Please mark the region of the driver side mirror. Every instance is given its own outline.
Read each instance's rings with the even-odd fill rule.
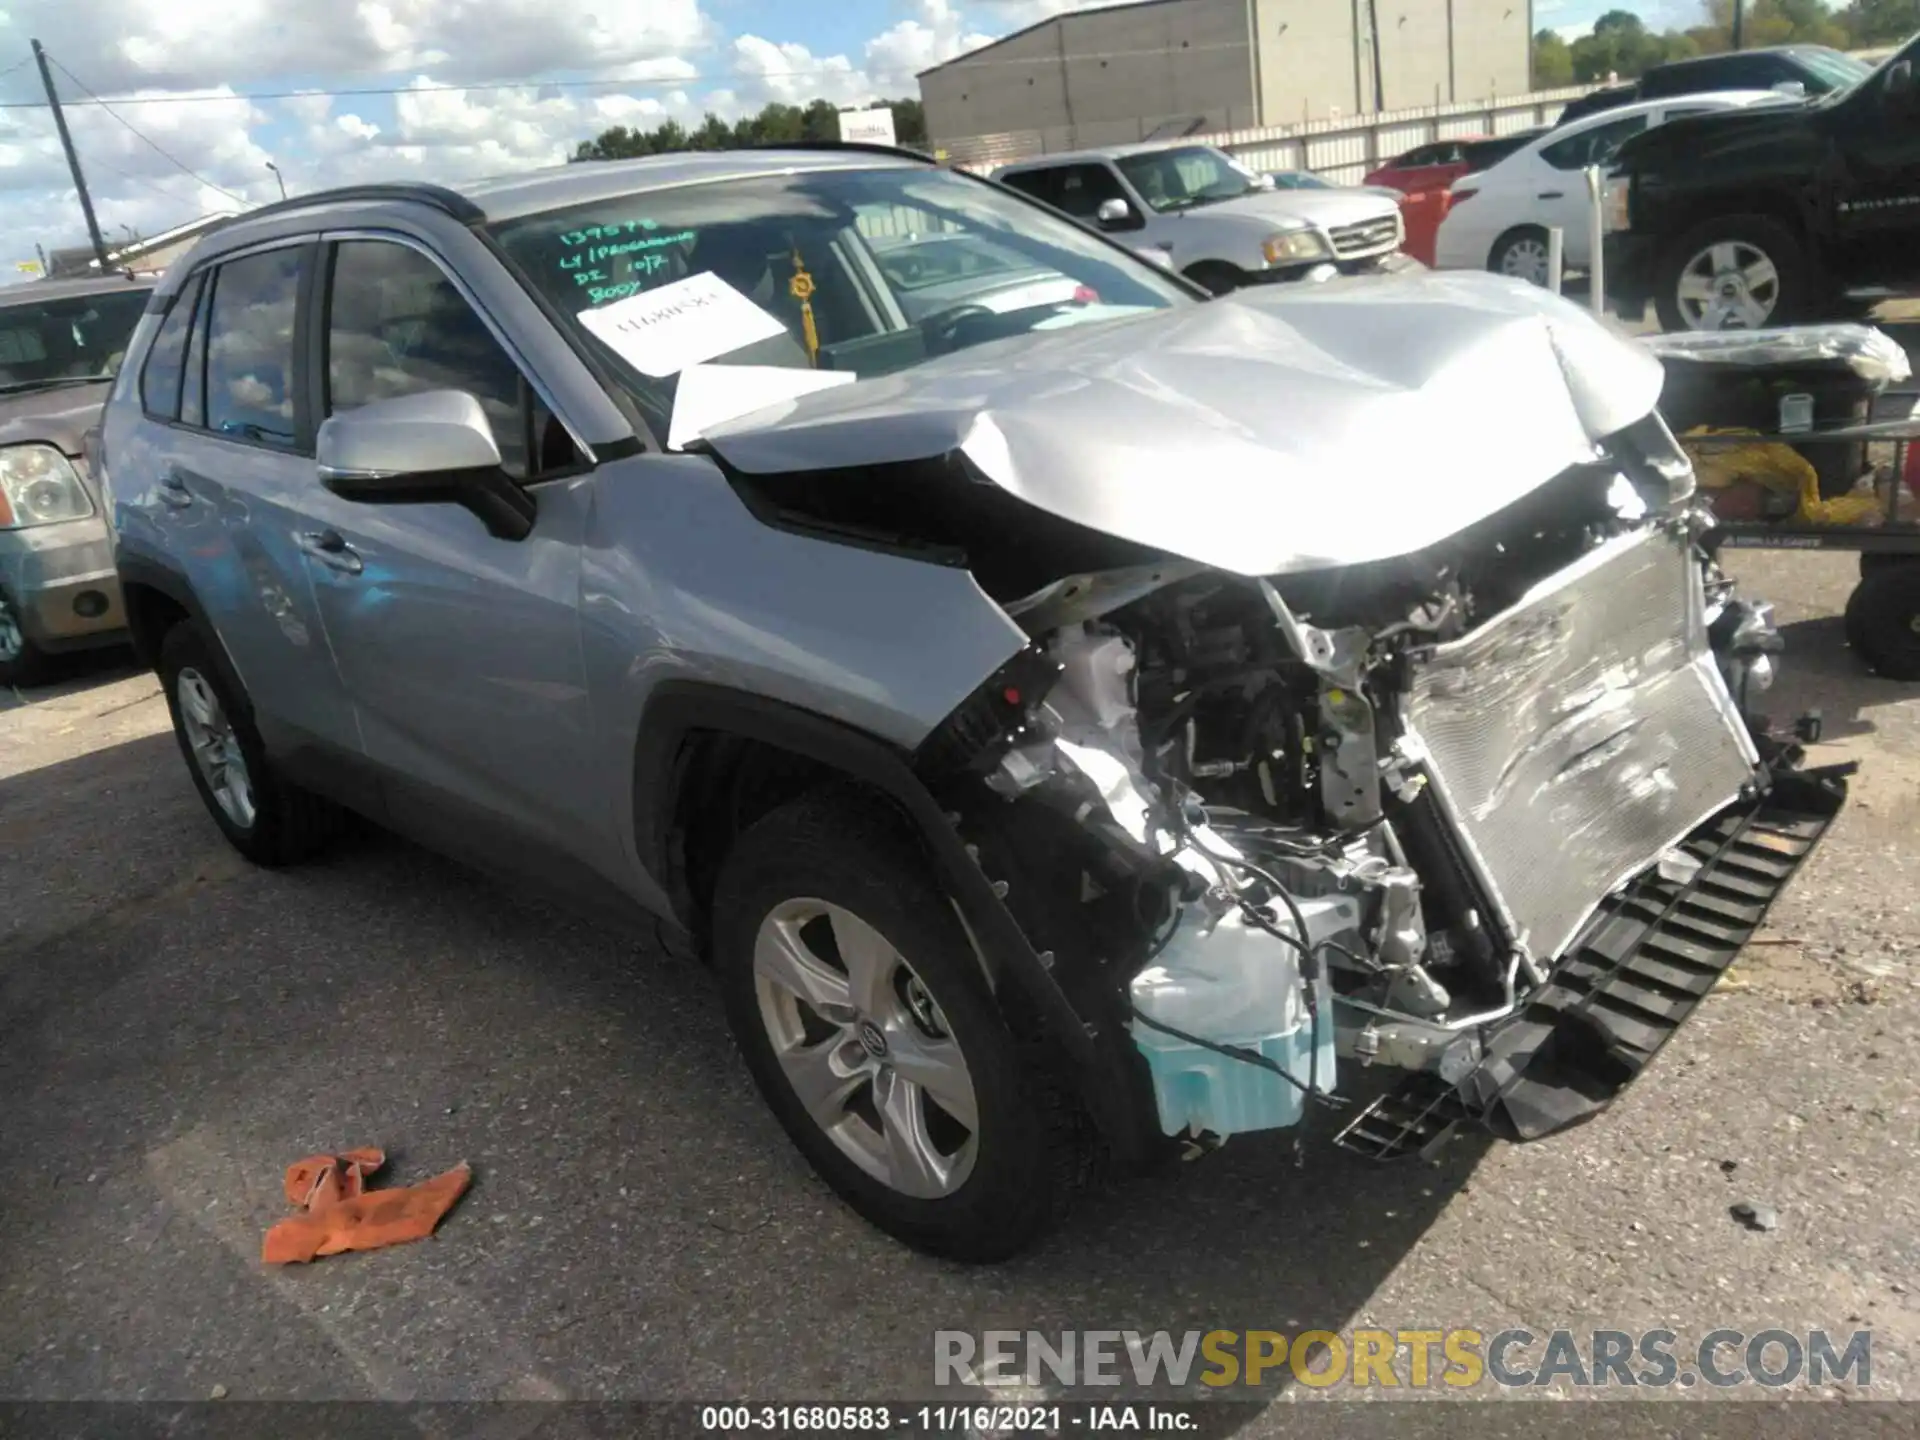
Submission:
[[[1882,86],[1880,98],[1883,108],[1893,113],[1903,115],[1913,113],[1920,96],[1916,91],[1912,62],[1903,59],[1889,68]]]
[[[535,499],[506,475],[497,443],[479,400],[465,391],[438,390],[380,401],[327,418],[319,427],[315,454],[322,485],[344,499],[367,504],[452,503],[468,508],[496,538],[519,540],[531,532],[537,509]]]
[[[1109,231],[1141,228],[1144,222],[1140,221],[1124,198],[1114,197],[1101,202],[1097,208],[1095,218],[1100,229]]]

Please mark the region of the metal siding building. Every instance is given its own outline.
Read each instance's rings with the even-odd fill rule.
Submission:
[[[1346,117],[1381,110],[1521,94],[1529,90],[1531,0],[1141,0],[1052,17],[919,75],[929,130],[936,144],[971,136],[1033,131],[1045,150]]]

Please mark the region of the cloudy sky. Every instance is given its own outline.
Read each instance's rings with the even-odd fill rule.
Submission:
[[[0,0],[0,122],[0,282],[14,280],[35,247],[84,243],[84,231],[48,111],[17,106],[41,97],[27,41],[36,36],[71,77],[55,70],[65,100],[104,97],[111,106],[73,104],[69,120],[109,243],[127,227],[149,235],[200,215],[273,198],[272,159],[295,191],[370,179],[474,177],[562,161],[576,142],[614,124],[652,125],[669,116],[693,122],[708,108],[731,117],[775,99],[802,102],[819,95],[844,104],[915,93],[915,71],[1052,12],[1075,7],[1075,0],[480,0]],[[1538,0],[1542,23],[1578,25],[1614,0]],[[1693,9],[1698,0],[1649,0],[1646,9]],[[401,94],[340,93],[400,88]]]

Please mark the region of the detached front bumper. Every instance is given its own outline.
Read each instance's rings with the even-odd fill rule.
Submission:
[[[106,521],[99,514],[81,520],[0,532],[0,587],[28,639],[38,650],[57,651],[110,643],[124,633],[126,625],[119,582],[113,564]]]
[[[1538,1139],[1595,1117],[1640,1074],[1733,962],[1843,806],[1851,765],[1809,771],[1773,770],[1763,794],[1735,802],[1692,833],[1679,848],[1700,867],[1687,879],[1673,879],[1653,866],[1602,905],[1542,986],[1518,1014],[1486,1029],[1480,1062],[1453,1084],[1421,1071],[1368,1107],[1338,1138],[1344,1147],[1380,1159],[1431,1151],[1462,1123],[1472,1122],[1511,1142]]]

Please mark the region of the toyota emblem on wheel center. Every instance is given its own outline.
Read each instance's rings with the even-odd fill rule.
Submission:
[[[861,1020],[857,1027],[857,1034],[860,1041],[869,1054],[875,1058],[883,1058],[887,1053],[888,1047],[884,1034],[878,1026],[870,1020]]]

